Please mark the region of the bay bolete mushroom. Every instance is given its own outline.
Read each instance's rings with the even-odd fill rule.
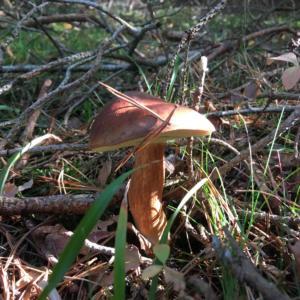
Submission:
[[[137,170],[133,173],[128,193],[129,208],[136,225],[140,231],[153,245],[158,242],[166,225],[167,220],[162,205],[162,198],[164,179],[164,146],[167,140],[195,136],[203,136],[211,134],[215,129],[211,122],[204,116],[193,110],[187,107],[181,106],[166,102],[156,97],[151,96],[147,94],[138,92],[129,92],[125,94],[133,99],[139,104],[151,110],[151,111],[143,109],[129,102],[121,97],[117,98],[103,107],[102,111],[98,114],[91,128],[90,137],[90,149],[100,152],[115,150],[123,147],[134,146],[139,146],[146,138],[146,145],[136,152],[135,157],[135,167]]]

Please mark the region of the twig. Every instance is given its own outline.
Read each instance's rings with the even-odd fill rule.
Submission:
[[[83,0],[50,0],[49,2],[67,3],[74,4],[78,4],[87,6],[92,7],[100,11],[105,14],[119,23],[123,26],[124,26],[131,31],[137,31],[137,29],[132,26],[120,17],[114,15],[108,11],[104,9],[97,3],[93,1]]]
[[[35,6],[19,21],[16,25],[14,29],[11,33],[11,37],[10,35],[5,41],[0,44],[0,49],[5,50],[9,45],[19,34],[22,27],[23,23],[27,20],[37,11],[41,9],[49,4],[49,2],[45,2],[37,6]]]
[[[102,57],[102,55],[105,50],[126,27],[120,27],[115,33],[109,40],[103,43],[98,51],[93,67],[81,77],[66,85],[60,86],[43,97],[40,98],[27,108],[24,111],[18,118],[18,124],[12,127],[8,134],[6,138],[2,143],[2,148],[7,142],[7,141],[12,139],[19,129],[23,124],[26,119],[34,110],[39,109],[45,104],[49,104],[56,99],[57,96],[64,92],[71,90],[80,86],[90,79],[97,71],[99,67]]]
[[[0,88],[0,95],[5,93],[9,91],[14,85],[20,81],[24,80],[28,80],[33,78],[39,75],[44,72],[52,70],[59,66],[64,66],[64,68],[67,68],[66,64],[90,57],[95,55],[96,51],[89,51],[85,52],[80,52],[73,55],[62,58],[60,58],[45,65],[26,65],[4,66],[0,66],[0,72],[6,73],[13,72],[11,73],[24,72],[28,72],[17,77],[12,81],[6,84]]]
[[[163,119],[156,113],[147,107],[145,105],[141,104],[132,97],[129,96],[120,92],[107,84],[104,83],[100,81],[98,83],[104,87],[111,93],[115,96],[122,99],[139,108],[148,112],[159,120],[163,122],[165,122],[165,120]]]
[[[225,176],[229,171],[242,161],[248,158],[250,153],[250,149],[248,149],[241,151],[240,154],[219,168],[219,172],[221,176]],[[299,121],[300,117],[300,107],[298,106],[297,106],[294,111],[281,125],[278,129],[277,133],[280,135],[291,128],[292,127]],[[252,145],[251,149],[252,155],[257,152],[261,150],[272,141],[276,133],[276,129],[275,129],[269,134],[263,138],[253,145]],[[211,180],[214,180],[218,178],[218,176],[217,172],[214,172],[211,176]]]
[[[30,140],[32,139],[33,134],[36,123],[40,115],[41,111],[40,110],[36,110],[32,112],[28,119],[27,125],[20,139],[23,143],[25,143]],[[46,95],[48,91],[52,84],[52,82],[50,79],[46,79],[43,84],[39,93],[38,98],[40,98]]]
[[[253,107],[245,109],[237,110],[220,111],[212,112],[205,114],[209,117],[210,116],[223,117],[236,115],[240,114],[242,115],[246,115],[260,113],[281,113],[284,108],[285,113],[286,112],[292,112],[299,109],[300,108],[299,104],[298,106],[285,105],[287,106],[278,106],[270,107],[266,109],[262,108],[255,108]]]
[[[98,18],[91,14],[83,14],[71,13],[69,14],[61,14],[45,16],[36,17],[36,20],[41,24],[47,25],[48,24],[62,22],[67,22],[65,23],[72,22],[88,22],[92,21],[99,25],[104,26]],[[36,24],[35,20],[29,20],[31,19],[28,20],[23,22],[23,26],[32,27],[36,27],[37,24]]]
[[[279,26],[269,28],[252,33],[236,41],[227,41],[223,43],[217,48],[214,51],[207,55],[209,61],[214,59],[218,56],[233,49],[237,48],[240,44],[241,43],[245,43],[255,38],[257,38],[268,34],[281,32],[285,31],[289,31],[292,32],[292,31],[289,26],[284,25],[284,26],[277,27]]]
[[[255,219],[255,220],[262,221],[270,221],[276,224],[283,224],[283,223],[287,224],[291,224],[296,226],[300,224],[300,217],[287,216],[283,216],[272,214],[265,212],[251,212],[244,209],[238,209],[236,210],[238,214],[243,216],[244,217],[251,214]]]

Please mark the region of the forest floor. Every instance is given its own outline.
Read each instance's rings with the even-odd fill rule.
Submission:
[[[232,1],[194,35],[187,34],[212,7],[190,0],[183,5],[174,1],[103,1],[61,1],[54,2],[6,1],[0,11],[0,200],[0,299],[36,299],[49,282],[50,299],[110,299],[113,295],[117,299],[300,299],[300,65],[300,6],[290,7],[289,1],[264,1],[274,6],[266,7],[253,1]],[[168,219],[172,221],[170,239],[150,249],[137,230],[124,202],[128,172],[133,168],[133,158],[123,161],[133,149],[124,149],[96,154],[88,148],[90,126],[97,112],[114,97],[100,82],[120,91],[143,91],[174,103],[191,107],[206,115],[216,128],[211,137],[170,142],[166,148],[166,175],[163,202]],[[173,65],[169,63],[185,36],[188,40]],[[201,64],[202,55],[208,58],[208,71]]]

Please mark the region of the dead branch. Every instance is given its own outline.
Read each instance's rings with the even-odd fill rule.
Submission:
[[[105,25],[101,22],[102,21],[92,14],[85,14],[72,13],[68,14],[61,14],[37,17],[36,20],[41,24],[47,25],[52,23],[65,22],[93,22],[100,26],[105,27]],[[30,19],[28,20],[23,22],[23,26],[30,27],[36,27],[37,25],[35,21]]]
[[[95,200],[95,194],[83,194],[81,195],[55,195],[51,196],[29,197],[24,198],[12,197],[0,196],[0,215],[19,215],[36,213],[55,214],[84,214],[86,211]]]
[[[292,127],[299,121],[300,117],[300,107],[298,106],[297,106],[293,113],[282,123],[278,129],[278,132],[275,128],[270,134],[263,138],[253,145],[252,144],[251,151],[252,155],[259,151],[260,151],[273,140],[277,132],[277,137],[278,136],[290,129]],[[240,155],[237,156],[230,161],[226,163],[221,167],[218,169],[221,176],[225,176],[228,172],[238,164],[244,160],[248,159],[248,158],[250,154],[250,150],[248,149],[247,149],[240,152]],[[214,180],[218,178],[218,174],[219,173],[215,172],[211,175],[211,180]]]
[[[18,131],[30,114],[35,110],[40,109],[43,105],[48,104],[55,100],[57,96],[64,92],[72,90],[80,86],[90,79],[98,70],[99,68],[103,53],[108,47],[125,28],[124,25],[117,30],[112,37],[101,45],[98,51],[93,67],[82,76],[79,78],[71,82],[64,85],[60,85],[55,89],[44,96],[40,98],[27,108],[24,111],[18,118],[17,124],[13,126],[7,135],[5,141],[4,139],[2,143],[2,147],[6,144],[8,140],[12,140],[14,136]]]
[[[31,17],[35,13],[39,10],[41,10],[41,9],[49,4],[50,3],[46,2],[39,5],[34,5],[34,7],[17,23],[14,29],[11,33],[11,34],[5,41],[0,44],[0,49],[5,50],[11,43],[16,38],[17,38],[21,30],[23,23]]]
[[[38,146],[30,148],[27,153],[37,153],[50,152],[69,151],[87,151],[88,149],[88,144],[50,144],[52,145]],[[15,148],[7,150],[0,150],[0,157],[3,156],[9,156],[14,154],[22,150],[24,148],[20,147]]]
[[[286,112],[292,112],[299,109],[300,107],[300,106],[295,106],[285,105],[283,106],[277,106],[266,108],[255,108],[253,107],[245,109],[237,110],[219,111],[207,113],[207,116],[211,116],[222,117],[237,115],[239,114],[244,115],[254,114],[261,113],[280,113],[284,110]]]
[[[255,219],[255,220],[262,221],[270,222],[276,224],[284,224],[282,223],[289,224],[296,225],[296,226],[300,224],[300,219],[299,217],[287,216],[283,216],[272,214],[265,212],[252,212],[251,214],[252,214]],[[244,217],[250,214],[250,213],[250,212],[244,209],[237,209],[237,213],[242,216]]]
[[[30,65],[0,66],[0,72],[7,73],[11,72],[13,73],[24,72],[28,72],[17,77],[12,81],[6,84],[0,88],[0,95],[5,93],[9,91],[16,84],[20,81],[24,80],[28,80],[33,78],[39,75],[44,72],[52,70],[60,66],[64,66],[69,63],[84,59],[95,55],[96,51],[88,51],[84,52],[80,52],[63,58],[60,58],[47,64],[39,66],[37,65]]]
[[[276,299],[289,300],[290,298],[285,294],[278,290],[276,286],[271,282],[265,279],[241,250],[240,247],[229,232],[228,229],[224,229],[226,237],[227,238],[224,244],[220,241],[218,237],[214,237],[212,245],[216,252],[218,259],[229,268],[240,282],[247,284],[256,290],[267,300],[272,300]]]
[[[273,27],[261,30],[258,31],[250,34],[236,41],[228,41],[224,42],[212,52],[207,55],[208,60],[210,61],[214,59],[218,56],[222,54],[237,48],[238,46],[239,48],[240,43],[245,43],[253,39],[269,34],[275,33],[279,33],[285,31],[294,33],[294,32],[289,26],[283,25],[285,26]]]

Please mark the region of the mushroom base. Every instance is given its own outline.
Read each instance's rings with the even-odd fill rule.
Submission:
[[[136,225],[140,232],[154,245],[159,241],[167,222],[166,216],[163,210],[162,201],[161,203],[162,198],[164,178],[164,144],[151,144],[136,153],[135,158],[135,168],[139,168],[133,173],[128,193],[128,198],[130,211],[134,219]]]

